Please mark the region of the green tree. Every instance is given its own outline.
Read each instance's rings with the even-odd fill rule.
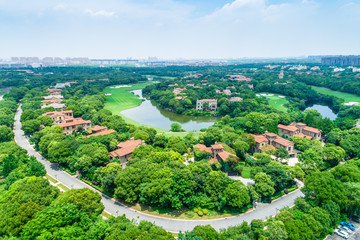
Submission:
[[[236,141],[233,146],[237,156],[242,159],[246,158],[245,157],[246,152],[248,152],[250,148],[248,143],[247,143],[243,141]]]
[[[14,138],[14,134],[10,128],[6,126],[2,125],[1,127],[0,125],[0,143],[10,141]]]
[[[53,124],[53,120],[50,116],[42,115],[36,118],[36,120],[38,120],[41,124],[42,125],[47,126],[51,126]]]
[[[264,197],[268,197],[273,195],[275,191],[274,187],[275,185],[273,181],[271,179],[266,173],[261,172],[257,174],[256,175],[254,179],[255,181],[255,190],[260,196]]]
[[[173,123],[172,122],[170,131],[175,132],[180,132],[182,127],[181,126],[179,123]]]
[[[248,190],[245,185],[238,181],[233,183],[228,185],[228,186],[224,191],[224,195],[227,201],[227,204],[232,207],[239,208],[240,208],[250,203],[250,197],[248,191]]]
[[[336,180],[333,175],[329,172],[316,172],[311,175],[306,177],[305,182],[305,187],[301,190],[305,195],[306,200],[313,203],[317,206],[331,202],[334,202],[343,207],[346,202],[346,192],[343,186],[340,181]]]
[[[7,177],[10,173],[12,171],[18,167],[19,160],[14,155],[10,154],[7,157],[3,158],[2,163],[2,175],[5,177]]]
[[[96,216],[100,215],[104,209],[104,205],[101,202],[101,198],[100,194],[91,190],[87,188],[83,188],[81,189],[72,189],[60,195],[52,204],[52,205],[63,204],[72,204],[76,206],[81,212],[84,212],[90,215],[94,214]]]
[[[275,156],[278,158],[283,159],[287,159],[289,158],[289,154],[287,150],[284,148],[276,148],[275,152]]]
[[[198,225],[193,229],[193,233],[197,236],[198,236],[205,240],[216,240],[220,239],[220,235],[219,234],[214,228],[209,225]]]
[[[27,120],[22,123],[22,130],[24,130],[25,134],[29,135],[40,129],[40,125],[41,125],[40,121],[36,120]]]

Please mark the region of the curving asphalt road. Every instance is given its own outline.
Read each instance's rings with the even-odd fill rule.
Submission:
[[[129,208],[100,192],[104,206],[106,211],[116,216],[125,214],[128,219],[145,220],[149,221],[171,232],[188,231],[192,230],[197,225],[204,225],[209,224],[217,230],[240,224],[244,221],[250,222],[254,219],[265,219],[276,214],[278,210],[286,206],[292,206],[296,198],[304,195],[298,189],[282,198],[272,202],[271,204],[263,204],[255,210],[237,216],[220,219],[210,220],[186,220],[158,217],[142,213]],[[75,177],[61,170],[57,165],[46,160],[40,154],[34,150],[33,146],[29,143],[21,129],[20,117],[22,113],[21,104],[16,113],[14,126],[15,140],[19,146],[26,150],[30,156],[35,156],[37,160],[43,164],[48,174],[70,188],[88,188],[98,192],[98,191]]]

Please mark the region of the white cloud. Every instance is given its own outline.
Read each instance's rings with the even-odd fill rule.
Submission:
[[[93,17],[111,17],[115,16],[115,12],[111,12],[104,10],[94,11],[90,9],[85,10],[85,13],[88,14]]]

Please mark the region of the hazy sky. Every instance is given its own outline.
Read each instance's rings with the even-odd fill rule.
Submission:
[[[189,0],[0,0],[0,58],[7,58],[13,56],[35,56],[44,57],[48,56],[71,57],[81,56],[95,58],[145,58],[149,56],[156,56],[162,58],[227,58],[250,57],[278,57],[326,54],[360,54],[360,0]]]

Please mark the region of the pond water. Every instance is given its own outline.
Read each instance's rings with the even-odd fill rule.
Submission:
[[[171,128],[171,124],[176,122],[180,124],[184,130],[189,131],[199,130],[203,128],[207,128],[213,125],[217,121],[221,118],[217,117],[190,116],[177,114],[160,108],[150,101],[142,96],[142,89],[130,91],[137,95],[144,100],[140,106],[122,111],[121,110],[121,114],[141,124],[142,124],[166,130],[168,130]]]
[[[306,108],[305,110],[312,109],[314,109],[318,111],[323,117],[324,118],[326,117],[330,119],[331,120],[335,120],[337,118],[337,114],[334,113],[329,107],[324,105],[315,104],[311,106]]]

